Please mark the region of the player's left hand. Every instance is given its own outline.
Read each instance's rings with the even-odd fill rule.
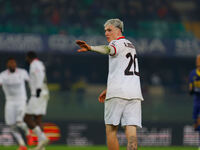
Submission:
[[[88,45],[85,41],[77,40],[76,39],[76,44],[78,44],[79,45],[81,49],[76,50],[79,52],[85,52],[91,50],[91,46]]]
[[[36,91],[36,96],[37,98],[40,97],[41,89],[39,87]]]

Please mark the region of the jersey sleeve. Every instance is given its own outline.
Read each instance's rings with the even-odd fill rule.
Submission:
[[[110,56],[117,56],[120,52],[121,54],[121,52],[124,48],[124,42],[122,42],[118,40],[114,40],[110,42],[109,45],[109,46],[114,48],[113,49],[112,53],[110,53]]]
[[[109,47],[111,47],[110,56],[114,56],[117,55],[117,49],[116,40],[114,40],[109,43]]]

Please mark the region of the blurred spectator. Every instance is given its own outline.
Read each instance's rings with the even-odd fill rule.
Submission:
[[[160,8],[159,7],[157,12],[160,19],[166,19],[168,14],[168,9],[166,5],[162,5]]]
[[[60,23],[60,16],[59,12],[55,7],[52,13],[51,20],[51,22],[55,25],[59,25]]]
[[[22,0],[18,2],[10,0],[0,1],[0,23],[1,21],[0,29],[4,32],[23,32],[42,33],[46,33],[50,34],[55,33],[59,33],[60,30],[64,28],[67,30],[74,30],[68,34],[74,35],[77,32],[78,35],[83,34],[98,34],[101,30],[100,26],[102,22],[106,20],[106,18],[112,18],[119,17],[123,19],[126,23],[128,28],[133,28],[136,30],[141,27],[137,27],[138,21],[154,21],[165,20],[166,22],[171,21],[181,21],[181,19],[188,20],[199,21],[199,1],[191,0],[190,3],[193,4],[194,8],[185,10],[178,7],[182,6],[177,6],[176,2],[181,2],[185,5],[187,5],[187,1],[181,1],[177,0],[173,1],[167,0],[168,1],[156,0],[134,0],[136,1],[129,0],[125,1],[123,0],[119,0],[117,4],[114,0],[84,0],[80,1],[76,0],[71,1],[67,0],[60,0],[56,1],[48,0],[42,0],[36,1],[32,0],[28,1]],[[52,24],[55,29],[56,27],[56,32],[52,32]],[[83,28],[87,30],[77,30],[77,28]]]

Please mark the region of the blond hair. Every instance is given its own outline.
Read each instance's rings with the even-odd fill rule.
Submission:
[[[122,22],[121,20],[117,18],[115,19],[110,19],[105,22],[104,27],[106,27],[108,25],[113,25],[115,27],[120,29],[122,33],[124,30],[123,20]]]

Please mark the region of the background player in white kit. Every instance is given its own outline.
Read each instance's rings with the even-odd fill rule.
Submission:
[[[37,135],[39,142],[39,143],[35,149],[36,150],[44,150],[44,147],[48,144],[49,140],[48,139],[44,133],[42,129],[42,118],[46,113],[47,105],[49,97],[49,92],[47,87],[46,78],[45,67],[43,63],[38,59],[36,53],[32,51],[31,51],[27,53],[26,59],[29,63],[30,65],[29,72],[30,78],[30,82],[31,96],[29,101],[27,105],[26,114],[24,119],[30,129],[32,129],[35,134]]]
[[[109,150],[119,150],[119,143],[117,137],[117,131],[120,120],[122,126],[125,127],[125,132],[128,142],[127,146],[127,150],[137,150],[137,143],[136,126],[141,127],[141,102],[143,99],[141,91],[138,64],[135,48],[133,44],[122,36],[123,28],[123,22],[118,19],[110,19],[104,24],[105,30],[105,35],[110,45],[94,46],[90,46],[84,41],[77,40],[76,43],[82,48],[78,50],[78,52],[93,51],[98,52],[104,54],[109,54],[109,71],[107,85],[107,89],[102,92],[99,97],[99,102],[105,102],[105,109],[104,116],[106,127],[107,144]]]
[[[7,62],[7,70],[3,71],[0,75],[0,86],[1,84],[6,98],[5,109],[5,120],[6,124],[10,126],[12,130],[13,134],[20,146],[18,150],[27,150],[25,143],[18,129],[18,128],[27,129],[26,125],[23,121],[25,111],[27,96],[25,85],[25,81],[29,81],[29,77],[27,71],[23,69],[19,68],[17,68],[17,64],[15,59],[13,58],[9,58]]]

